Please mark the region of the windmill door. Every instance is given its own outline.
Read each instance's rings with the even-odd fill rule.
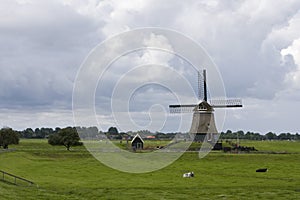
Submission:
[[[208,133],[207,136],[207,141],[212,141],[212,133]]]

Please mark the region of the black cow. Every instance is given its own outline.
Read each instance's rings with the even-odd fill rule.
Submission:
[[[266,168],[260,168],[262,169],[257,169],[256,172],[267,172],[268,169]]]

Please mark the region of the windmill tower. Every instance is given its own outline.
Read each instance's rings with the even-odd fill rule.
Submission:
[[[218,132],[215,123],[214,112],[214,108],[231,108],[242,107],[242,101],[239,99],[214,100],[208,100],[206,78],[206,71],[204,68],[203,73],[203,82],[201,82],[199,71],[198,74],[198,90],[199,100],[201,97],[201,87],[203,90],[203,98],[199,104],[174,105],[169,105],[170,112],[172,113],[193,112],[193,117],[191,127],[189,133],[194,135],[194,141],[202,142],[204,141],[213,143],[216,142]]]

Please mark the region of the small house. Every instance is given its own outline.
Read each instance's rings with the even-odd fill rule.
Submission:
[[[144,145],[144,141],[143,140],[140,136],[139,134],[136,134],[132,140],[131,139],[131,143],[132,149],[136,150],[141,149],[143,149]]]

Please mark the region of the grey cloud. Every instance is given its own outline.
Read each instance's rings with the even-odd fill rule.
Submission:
[[[291,45],[299,36],[299,27],[296,20],[299,15],[300,1],[254,1],[250,0],[230,1],[161,1],[157,0],[143,1],[114,1],[84,2],[80,0],[68,1],[67,5],[60,1],[33,1],[21,4],[16,1],[2,0],[0,9],[0,108],[18,108],[41,112],[40,107],[52,109],[59,108],[70,109],[71,98],[74,80],[80,64],[91,49],[105,38],[124,30],[148,26],[162,27],[177,30],[191,37],[204,46],[217,64],[222,74],[228,95],[246,98],[276,100],[282,95],[286,101],[291,102],[295,101],[297,90],[290,88],[291,83],[285,79],[289,73],[296,70],[297,66],[292,55],[288,55],[282,58],[281,50]],[[108,101],[112,87],[108,86],[106,91],[102,91],[100,97]],[[248,118],[254,119],[254,114],[249,111],[249,115],[243,116],[244,128]],[[187,72],[188,78],[195,90],[193,73]],[[21,113],[17,123],[29,116],[38,116]],[[121,73],[116,67],[111,73],[115,75]],[[107,85],[114,85],[113,80],[108,80]],[[260,111],[262,115],[268,111],[264,109]],[[17,116],[17,111],[13,111],[13,116]],[[129,61],[122,64],[134,63]],[[39,118],[40,122],[46,118]],[[153,98],[154,103],[159,101]],[[255,101],[258,105],[260,100]]]
[[[3,10],[6,8],[6,12],[2,12],[0,23],[0,72],[2,77],[0,80],[0,94],[1,98],[0,102],[2,106],[35,106],[42,105],[47,106],[59,104],[64,104],[70,108],[73,84],[76,74],[77,69],[91,48],[98,42],[97,27],[93,20],[79,14],[70,8],[62,5],[54,1],[35,1],[31,3],[23,5],[19,5],[13,1],[7,1],[1,6]]]

